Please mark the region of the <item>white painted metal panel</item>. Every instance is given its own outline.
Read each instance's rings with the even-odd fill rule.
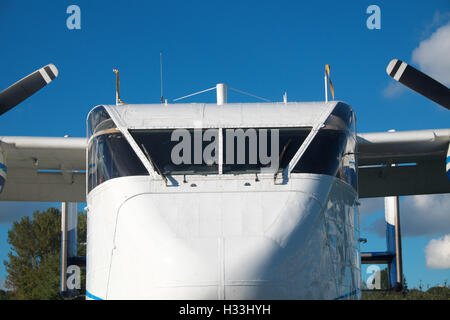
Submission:
[[[437,159],[444,157],[450,140],[450,129],[435,129],[433,130],[402,131],[396,132],[360,133],[357,137],[359,156],[359,165],[374,165],[398,161],[399,163],[416,162],[423,160],[427,161]]]
[[[235,103],[222,105],[212,104],[174,104],[164,105],[160,104],[136,105],[110,105],[104,106],[118,125],[132,129],[179,128],[209,128],[228,127],[232,128],[239,127],[286,127],[293,126],[297,127],[312,126],[318,122],[323,112],[339,102],[315,102],[293,103]]]
[[[8,174],[4,189],[0,196],[0,201],[33,201],[56,202],[64,201],[75,202],[85,202],[85,178],[86,138],[26,137],[11,137],[0,137],[0,150],[3,154]]]
[[[248,176],[217,181],[196,177],[189,177],[188,182],[177,187],[167,187],[147,177],[131,177],[112,179],[94,189],[88,196],[88,230],[95,230],[96,234],[88,233],[88,254],[87,289],[90,294],[105,299],[330,299],[348,295],[351,299],[359,296],[360,272],[358,250],[358,226],[355,222],[355,190],[333,177],[307,174],[294,174],[288,185],[273,185],[273,179],[262,179],[258,182]]]
[[[23,167],[28,168],[33,166],[39,169],[52,170],[56,170],[61,169],[61,166],[75,170],[85,170],[85,162],[87,138],[76,138],[68,137],[64,138],[56,137],[19,137],[9,136],[7,137],[0,137],[0,146],[6,155],[6,160],[9,167]]]
[[[445,171],[446,159],[446,154],[450,141],[450,129],[435,129],[431,130],[425,130],[394,132],[364,133],[357,136],[358,148],[358,162],[359,192],[361,198],[406,195],[445,193],[450,193],[450,183]],[[409,164],[406,166],[399,166],[391,167],[390,164]]]

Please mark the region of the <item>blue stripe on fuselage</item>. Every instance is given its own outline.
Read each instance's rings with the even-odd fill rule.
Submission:
[[[87,297],[94,300],[103,300],[103,299],[98,297],[94,295],[88,291],[86,289],[86,297]]]

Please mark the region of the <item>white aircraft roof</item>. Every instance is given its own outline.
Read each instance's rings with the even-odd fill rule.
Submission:
[[[335,107],[338,102],[334,101],[326,103],[325,102],[287,103],[232,103],[223,105],[195,103],[189,104],[147,104],[105,105],[104,107],[118,126],[130,129],[182,128],[215,128],[220,127],[224,128],[249,127],[301,127],[312,126],[318,123],[324,113]]]

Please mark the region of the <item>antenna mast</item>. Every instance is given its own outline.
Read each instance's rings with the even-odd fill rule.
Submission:
[[[325,102],[328,102],[328,82],[330,86],[330,90],[334,101],[334,88],[331,80],[330,73],[330,67],[327,63],[325,66],[325,75],[324,79],[325,85]]]
[[[120,97],[119,86],[120,88],[119,77],[119,73],[118,69],[113,69],[113,71],[116,75],[116,105],[125,104],[121,99]]]

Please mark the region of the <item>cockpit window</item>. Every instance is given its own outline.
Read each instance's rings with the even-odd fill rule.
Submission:
[[[276,173],[281,171],[287,166],[310,132],[311,128],[308,127],[304,128],[253,128],[223,129],[223,141],[223,174],[229,174],[258,173]]]
[[[286,167],[308,135],[312,128],[222,128],[223,145],[222,154],[222,174],[269,173],[275,173]],[[130,132],[137,144],[152,163],[156,170],[164,175],[191,175],[198,174],[202,175],[219,173],[218,160],[218,143],[219,129],[176,129],[172,130],[131,130]]]
[[[116,127],[116,126],[103,106],[99,106],[90,112],[88,119],[88,138],[89,138],[94,134],[103,130],[114,128]]]
[[[338,104],[325,123],[323,128],[321,128],[310,144],[291,173],[308,173],[323,174],[337,177],[356,188],[356,171],[355,154],[356,140],[354,128],[355,121],[353,112],[346,104]]]
[[[147,171],[120,131],[116,129],[109,129],[95,135],[89,142],[88,157],[88,192],[100,184],[108,180],[119,177],[129,176],[148,175]]]
[[[199,129],[174,129],[170,130],[130,130],[131,135],[158,172],[164,175],[173,175],[177,174],[184,175],[191,175],[198,174],[202,175],[218,173],[218,129],[209,129],[205,130]]]
[[[277,173],[285,169],[311,132],[312,127],[268,128],[154,129],[132,129],[128,130],[136,144],[147,158],[155,170],[161,175],[216,175],[221,170],[222,174]],[[348,105],[339,102],[327,120],[317,133],[293,169],[292,173],[309,173],[335,176],[357,188],[355,154],[356,142],[354,113]],[[117,177],[143,175],[149,175],[147,170],[127,140],[117,128],[104,107],[97,107],[89,114],[88,123],[89,144],[88,149],[88,192],[104,181]],[[219,141],[221,141],[222,149],[219,153]],[[219,169],[219,156],[223,165]]]
[[[91,111],[88,118],[88,135],[89,139],[88,150],[88,193],[98,185],[108,180],[119,177],[142,175],[148,175],[148,172],[121,132],[117,129],[115,124],[103,106],[100,106]]]
[[[346,135],[345,131],[324,129],[321,129],[317,134],[293,170],[292,173],[309,173],[324,174],[334,176],[336,175],[339,167],[340,158],[343,152],[346,142]]]

